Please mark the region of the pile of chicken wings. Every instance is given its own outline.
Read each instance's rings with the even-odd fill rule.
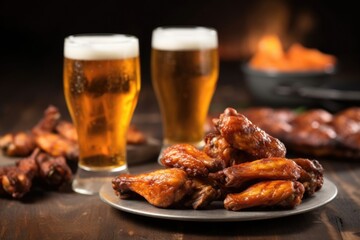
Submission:
[[[189,144],[175,144],[165,149],[160,156],[160,161],[165,168],[141,174],[123,174],[116,177],[112,180],[112,186],[116,195],[123,199],[141,197],[154,206],[162,208],[184,208],[203,209],[207,207],[214,201],[222,201],[225,209],[236,211],[251,208],[278,208],[291,209],[300,204],[304,198],[311,196],[323,186],[323,169],[318,161],[301,158],[293,159],[286,158],[286,149],[283,143],[270,135],[252,123],[248,118],[231,108],[227,108],[218,118],[212,119],[216,130],[206,135],[204,148],[200,150]]]

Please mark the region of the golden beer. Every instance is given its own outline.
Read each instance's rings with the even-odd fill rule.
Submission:
[[[156,29],[153,35],[151,65],[152,75],[152,81],[162,114],[163,124],[164,145],[168,145],[181,142],[185,142],[199,146],[204,136],[204,125],[207,116],[210,103],[216,87],[219,69],[217,43],[216,35],[213,30],[199,28],[179,30],[177,29],[161,29],[165,34],[156,34]]]
[[[78,134],[79,148],[80,157],[78,166],[82,171],[93,172],[117,172],[127,169],[126,156],[126,134],[137,102],[140,89],[140,71],[137,39],[122,35],[78,37],[65,39],[64,62],[64,92],[67,105]],[[83,184],[80,179],[75,184],[78,192],[91,193],[96,192],[96,189],[90,189],[81,190]]]

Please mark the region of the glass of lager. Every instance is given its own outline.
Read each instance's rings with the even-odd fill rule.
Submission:
[[[163,148],[176,143],[188,143],[200,148],[203,146],[204,126],[207,116],[210,103],[215,90],[219,71],[218,48],[218,40],[216,30],[210,28],[200,27],[160,27],[153,30],[152,37],[151,70],[153,88],[154,88],[159,105],[162,117],[163,131]]]
[[[126,147],[126,134],[137,102],[140,89],[139,43],[137,38],[133,36],[110,34],[100,34],[98,35],[75,35],[65,38],[64,47],[64,68],[63,77],[65,99],[72,119],[77,131],[79,144],[79,156],[78,169],[72,185],[74,191],[84,194],[96,194],[105,182],[111,184],[111,178],[121,172],[127,172]]]

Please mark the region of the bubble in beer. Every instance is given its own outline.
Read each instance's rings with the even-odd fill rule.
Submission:
[[[86,77],[84,73],[83,72],[83,67],[81,62],[79,61],[74,61],[73,66],[73,71],[71,75],[70,82],[70,90],[74,96],[82,94],[86,89],[87,82],[88,82]]]
[[[98,116],[100,117],[96,117],[90,121],[90,124],[88,126],[88,132],[90,135],[94,135],[101,134],[105,131],[107,131],[107,122],[106,117],[102,116]]]

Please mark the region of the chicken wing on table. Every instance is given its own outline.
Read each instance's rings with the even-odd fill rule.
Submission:
[[[250,155],[255,159],[258,159],[270,157],[285,157],[286,153],[286,149],[283,143],[277,139],[271,136],[259,128],[255,125],[243,115],[238,113],[235,109],[228,108],[223,112],[218,119],[214,119],[214,124],[216,128],[219,132],[232,147],[239,149],[246,152]]]
[[[16,133],[9,133],[5,135],[0,138],[0,148],[6,156],[29,156],[35,148],[36,146],[33,135],[31,133],[25,132],[20,132]]]
[[[129,198],[135,193],[143,197],[151,204],[161,208],[190,206],[196,209],[204,207],[219,196],[218,191],[211,187],[205,180],[189,178],[185,171],[177,168],[171,168],[158,170],[152,172],[134,175],[126,174],[120,175],[112,180],[112,185],[116,195],[123,199]]]
[[[10,166],[0,167],[0,195],[8,195],[14,198],[21,198],[31,190],[34,182],[41,183],[47,187],[56,188],[60,187],[63,184],[70,181],[72,177],[72,173],[66,162],[65,158],[63,156],[53,157],[46,153],[42,152],[37,147],[30,156],[16,162],[16,165]],[[36,182],[35,179],[41,180]]]
[[[281,180],[273,180],[271,181],[263,181],[253,185],[248,188],[242,192],[227,195],[224,201],[224,206],[226,209],[236,211],[249,208],[260,207],[268,207],[287,208],[285,209],[293,208],[301,203],[303,197],[304,191],[304,186],[300,183],[295,181]]]

